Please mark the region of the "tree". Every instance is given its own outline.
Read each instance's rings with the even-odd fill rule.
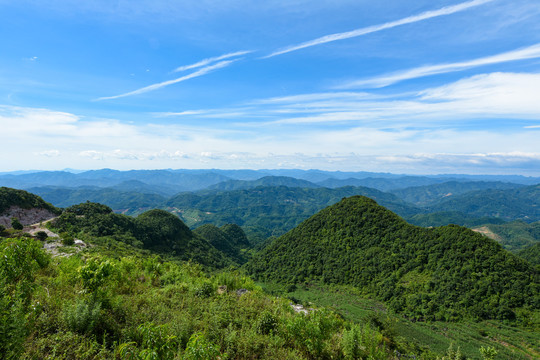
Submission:
[[[17,218],[13,217],[11,223],[13,229],[18,230],[23,230],[23,226]]]

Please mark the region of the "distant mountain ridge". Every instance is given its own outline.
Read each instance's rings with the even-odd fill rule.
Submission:
[[[230,180],[213,185],[206,188],[207,191],[212,191],[216,190],[223,191],[250,189],[262,186],[284,186],[288,187],[311,188],[322,187],[309,181],[285,176],[266,176],[256,180]]]

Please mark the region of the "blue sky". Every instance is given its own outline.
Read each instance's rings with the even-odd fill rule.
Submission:
[[[2,131],[0,170],[75,168],[79,169],[236,168],[302,168],[306,169],[384,171],[409,174],[466,173],[540,175],[540,5],[537,0],[401,1],[327,0],[251,1],[243,0],[153,1],[0,0],[0,124]]]

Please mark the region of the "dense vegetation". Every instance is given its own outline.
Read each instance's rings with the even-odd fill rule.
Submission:
[[[30,209],[34,208],[41,209],[45,209],[51,211],[52,213],[59,214],[61,211],[49,203],[46,202],[40,197],[28,192],[5,187],[0,187],[0,214],[4,213],[7,210],[12,206],[17,206],[24,209]]]
[[[524,186],[517,184],[500,182],[472,181],[451,181],[442,183],[423,186],[418,186],[392,190],[390,192],[407,202],[419,206],[427,206],[453,196],[464,194],[472,191],[485,190],[499,190],[516,189]]]
[[[521,221],[515,221],[510,223],[498,224],[489,224],[485,226],[493,235],[493,237],[497,240],[508,250],[513,252],[524,249],[537,243],[540,242],[540,222],[528,223]]]
[[[405,218],[408,222],[414,225],[425,227],[431,227],[442,226],[452,224],[468,227],[475,227],[487,224],[505,224],[504,220],[497,218],[484,217],[478,218],[469,216],[459,212],[451,211],[445,212],[438,212],[423,214],[418,214]]]
[[[511,190],[486,190],[470,192],[462,195],[452,197],[445,201],[433,205],[428,208],[429,212],[456,211],[475,217],[494,217],[502,219],[506,221],[517,220],[522,220],[528,222],[540,221],[540,185],[534,185]]]
[[[378,205],[370,199],[356,195],[327,208],[276,240],[249,261],[246,268],[256,279],[292,284],[310,282],[353,285],[367,294],[371,294],[386,302],[391,308],[411,318],[439,320],[454,320],[465,317],[480,318],[514,319],[520,316],[527,318],[530,314],[527,309],[536,311],[540,305],[539,284],[539,274],[530,264],[510,254],[494,241],[465,228],[453,225],[431,229],[412,226],[393,213]]]
[[[355,187],[345,187],[337,189],[317,188],[290,188],[283,186],[278,187],[259,187],[247,190],[228,191],[206,194],[200,194],[186,193],[180,194],[166,202],[167,209],[176,213],[191,227],[209,223],[219,226],[229,223],[234,223],[242,226],[248,235],[261,241],[271,236],[278,236],[295,227],[301,222],[320,210],[339,201],[344,197],[361,194],[375,199],[389,208],[403,215],[410,215],[420,211],[407,205],[392,194],[384,193],[374,189]]]
[[[89,236],[120,241],[138,247],[148,249],[184,260],[192,260],[208,266],[220,268],[230,264],[232,261],[205,240],[195,234],[176,216],[165,211],[156,209],[148,211],[135,218],[124,215],[113,213],[109,207],[99,204],[87,202],[67,208],[62,215],[55,220],[51,225],[60,232],[81,238]]]
[[[42,244],[31,238],[0,239],[0,326],[0,351],[3,359],[123,359],[346,359],[367,358],[377,360],[405,358],[430,359],[443,359],[432,352],[397,337],[380,317],[374,316],[359,323],[348,322],[336,313],[323,308],[295,311],[287,299],[268,296],[246,276],[236,271],[205,274],[198,264],[163,260],[120,243],[116,243],[114,254],[96,243],[89,249],[71,256],[52,258],[41,249]]]
[[[540,272],[540,242],[536,242],[536,243],[525,248],[517,252],[516,251],[516,255],[530,262],[531,264],[536,265],[537,268]]]
[[[198,235],[207,241],[217,249],[221,251],[239,264],[245,263],[247,260],[244,251],[248,250],[251,246],[243,230],[237,224],[228,224],[219,228],[211,224],[205,224],[195,229],[194,233]]]

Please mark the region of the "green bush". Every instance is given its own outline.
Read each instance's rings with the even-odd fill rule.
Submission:
[[[72,246],[74,243],[74,237],[69,234],[65,232],[61,234],[62,242],[63,245],[68,246]]]
[[[226,355],[222,355],[218,346],[214,344],[207,339],[204,334],[200,333],[194,333],[190,338],[186,347],[184,354],[183,359],[188,360],[202,360],[215,359],[219,358],[222,359],[226,359]]]
[[[63,311],[63,320],[68,329],[74,332],[77,332],[81,334],[88,334],[93,332],[100,319],[101,309],[101,304],[96,302],[89,302],[79,298],[76,303],[65,307]]]
[[[195,290],[195,295],[198,297],[203,298],[210,297],[214,292],[215,291],[213,286],[210,282],[206,281],[200,284]]]
[[[258,320],[256,326],[257,333],[264,335],[271,334],[277,327],[278,323],[277,319],[273,314],[268,311],[264,311],[261,315]]]
[[[44,231],[38,231],[35,235],[37,239],[41,241],[45,241],[48,237],[48,234]]]
[[[11,224],[13,228],[13,229],[18,230],[23,230],[24,227],[17,218],[13,217],[11,220]]]

